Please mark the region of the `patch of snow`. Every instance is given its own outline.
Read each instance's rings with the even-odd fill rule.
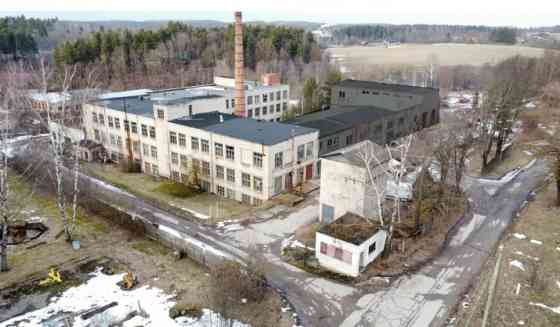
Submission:
[[[164,293],[161,289],[145,286],[128,291],[123,291],[117,286],[117,282],[121,281],[125,274],[105,275],[98,269],[89,281],[79,286],[68,289],[58,297],[53,299],[46,307],[15,317],[0,324],[0,327],[12,326],[16,325],[20,327],[43,326],[56,321],[67,314],[75,315],[73,327],[95,326],[102,322],[109,324],[123,320],[132,312],[141,309],[146,312],[147,317],[136,316],[124,322],[122,326],[144,326],[148,327],[171,326],[210,327],[217,314],[204,308],[202,317],[198,319],[183,317],[174,320],[169,317],[168,311],[175,303],[172,299],[176,295]],[[108,309],[104,312],[87,319],[82,319],[81,315],[85,311],[117,301],[117,305]],[[239,327],[249,327],[237,321],[232,326]]]
[[[514,253],[517,255],[525,257],[535,261],[539,261],[539,258],[538,257],[534,257],[527,255],[520,251],[515,251]]]
[[[527,236],[523,234],[517,233],[513,233],[515,234],[511,234],[516,238],[522,240],[527,239]]]
[[[560,314],[560,306],[556,307],[550,307],[541,303],[538,303],[530,302],[529,305],[538,307],[549,310],[555,313]]]
[[[530,151],[525,150],[524,153],[529,156],[533,156],[534,154]]]
[[[538,245],[542,245],[543,243],[542,241],[536,240],[530,240],[530,243]]]
[[[511,261],[510,262],[510,266],[516,267],[517,268],[523,271],[525,271],[525,267],[524,267],[523,263],[517,260],[513,260]]]
[[[522,320],[520,320],[520,322],[519,320],[517,324],[520,325],[525,325],[525,322]]]

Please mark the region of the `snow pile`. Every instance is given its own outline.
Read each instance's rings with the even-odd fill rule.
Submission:
[[[541,303],[537,303],[531,302],[529,304],[532,306],[534,306],[549,310],[555,313],[560,314],[560,306],[556,307],[550,307]]]
[[[537,240],[532,240],[534,239],[530,240],[530,243],[537,245],[542,245],[543,243],[544,242]]]
[[[522,240],[527,239],[527,236],[523,234],[517,233],[513,233],[515,234],[511,234],[516,238]]]
[[[293,234],[292,236],[286,239],[282,240],[281,249],[282,253],[286,248],[297,248],[306,249],[311,251],[315,251],[315,249],[306,245],[300,241],[296,239],[295,240]]]
[[[121,322],[126,318],[130,318],[123,322],[123,326],[144,326],[148,327],[173,326],[208,327],[212,326],[219,316],[210,310],[203,310],[203,316],[199,319],[182,317],[175,320],[171,319],[168,314],[169,310],[175,303],[171,299],[175,296],[166,294],[161,289],[145,286],[129,291],[123,291],[117,286],[117,282],[121,281],[125,274],[106,275],[97,270],[88,282],[79,286],[67,290],[58,297],[52,299],[48,306],[11,319],[0,324],[0,327],[15,326],[23,327],[32,326],[44,326],[57,321],[68,315],[75,316],[73,327],[105,325]],[[88,319],[82,319],[81,315],[91,309],[106,305],[117,301],[117,305]],[[239,322],[234,322],[233,327],[249,327]],[[129,316],[134,312],[146,312],[145,316],[141,315]]]
[[[523,271],[525,271],[525,267],[524,267],[523,263],[517,260],[514,260],[510,261],[510,266],[515,267]]]

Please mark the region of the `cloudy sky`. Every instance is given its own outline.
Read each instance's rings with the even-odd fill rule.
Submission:
[[[467,1],[449,0],[309,0],[213,0],[206,1],[196,0],[62,0],[1,0],[0,14],[23,14],[43,17],[56,16],[62,19],[89,20],[116,19],[144,20],[163,19],[212,19],[231,21],[233,10],[242,10],[246,20],[303,20],[332,23],[422,23],[445,24],[507,25],[520,27],[560,25],[560,1],[556,0],[471,0]]]

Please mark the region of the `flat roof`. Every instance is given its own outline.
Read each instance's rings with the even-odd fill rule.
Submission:
[[[379,163],[383,164],[389,161],[390,157],[386,148],[377,144],[370,140],[364,140],[364,141],[336,150],[323,156],[322,159],[341,162],[358,167],[365,167],[364,159],[368,157],[372,159],[371,163],[373,167],[379,166]],[[372,153],[376,156],[379,162],[371,157]]]
[[[374,81],[367,81],[359,80],[347,79],[339,82],[334,86],[350,87],[370,89],[374,89],[386,91],[399,92],[419,94],[438,94],[439,90],[436,88],[423,87],[413,86],[401,84],[395,84],[385,83]]]
[[[348,212],[331,223],[324,226],[319,229],[319,233],[327,235],[337,239],[345,241],[358,246],[372,237],[379,231],[380,227],[379,223],[367,219],[361,216]]]
[[[370,123],[377,120],[399,114],[401,111],[393,111],[373,106],[339,106],[328,110],[307,114],[288,121],[289,123],[305,127],[318,129],[320,132],[320,138],[336,134],[342,131],[350,129],[357,125],[365,123]]]
[[[307,134],[317,132],[317,130],[300,126],[276,122],[260,121],[248,118],[241,118],[236,116],[215,111],[215,112],[196,114],[192,116],[175,119],[170,121],[170,123],[191,127],[208,131],[217,134],[247,141],[254,143],[266,145],[274,145],[288,140],[293,137]],[[223,122],[219,121],[221,115]]]

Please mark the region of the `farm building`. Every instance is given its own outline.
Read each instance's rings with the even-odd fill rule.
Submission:
[[[381,229],[379,225],[360,216],[350,213],[346,213],[335,221],[322,227],[316,234],[316,256],[321,266],[330,270],[343,274],[355,277],[381,254],[385,246],[385,242],[387,235],[385,231]]]

